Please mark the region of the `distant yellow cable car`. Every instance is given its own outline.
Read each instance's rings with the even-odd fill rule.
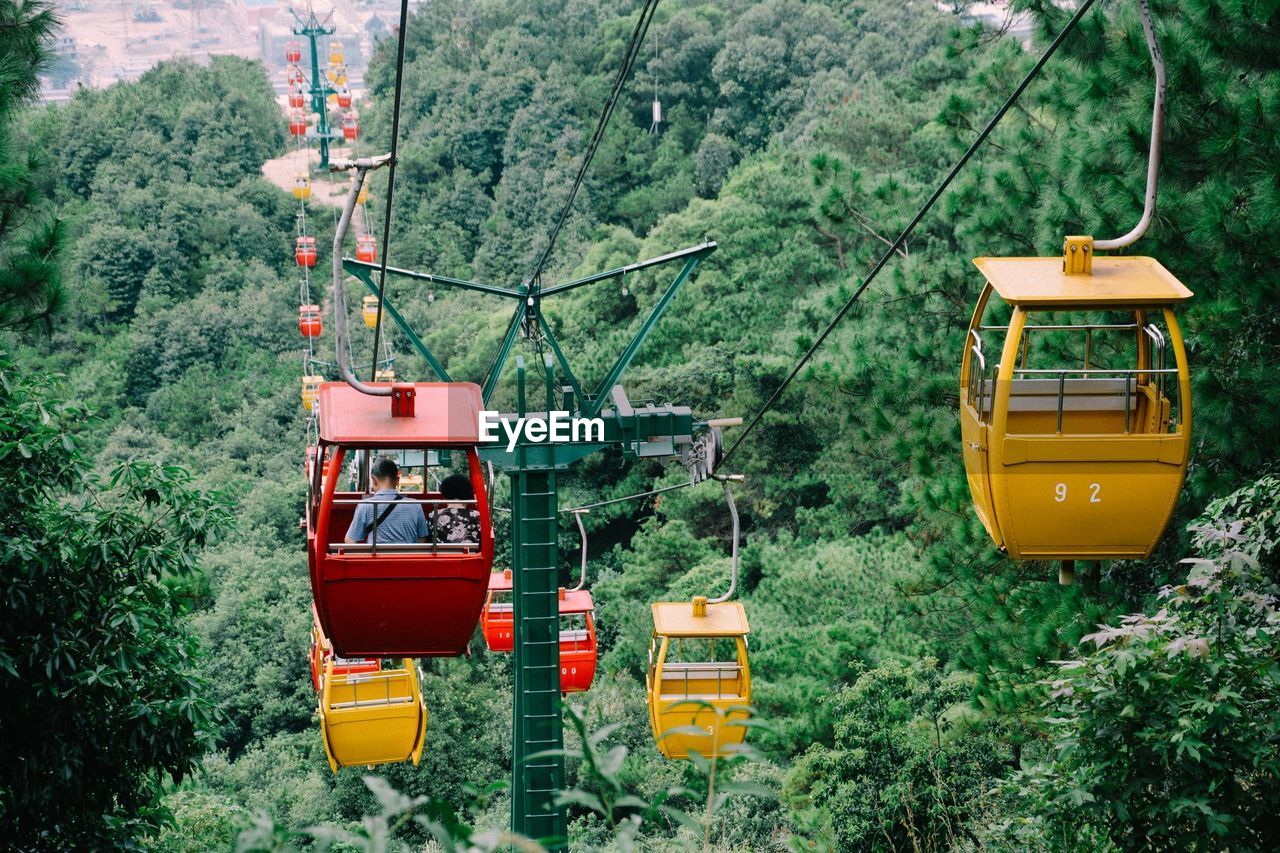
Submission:
[[[357,204],[364,205],[369,201],[370,196],[367,187],[362,184],[357,194]]]
[[[296,199],[303,200],[311,199],[312,191],[309,175],[305,173],[299,173],[295,175],[292,191]]]
[[[396,379],[396,374],[393,368],[378,369],[375,374],[375,381],[382,382],[394,382]]]
[[[375,672],[335,672],[336,658],[331,656],[326,663],[321,686],[320,710],[322,731],[327,756],[332,770],[347,766],[367,766],[408,761],[419,764],[424,744],[428,717],[422,695],[416,666],[411,658],[403,658],[399,668],[382,668]]]
[[[652,604],[654,627],[646,676],[650,721],[658,748],[666,758],[687,759],[693,751],[707,758],[726,755],[745,740],[747,727],[739,724],[749,716],[751,680],[746,637],[749,629],[743,604],[736,602],[710,603],[701,595],[688,602]]]
[[[375,328],[377,325],[379,310],[379,298],[375,295],[368,295],[363,298],[362,305],[362,319],[365,325],[370,328]]]
[[[312,411],[318,396],[318,389],[320,384],[325,381],[323,376],[317,375],[303,375],[302,380],[301,398],[304,408],[308,411]]]
[[[400,493],[413,493],[415,494],[424,492],[424,479],[422,474],[410,473],[406,473],[401,475],[399,486]]]
[[[1173,308],[1193,294],[1155,259],[1135,256],[1094,258],[1091,237],[1067,237],[1063,257],[979,258],[974,261],[987,280],[970,323],[961,367],[960,415],[966,473],[977,515],[997,545],[1013,559],[1088,560],[1149,557],[1168,523],[1184,480],[1191,447],[1191,391],[1186,351]],[[1012,309],[994,308],[1009,320],[984,324],[993,291]]]
[[[342,42],[332,41],[329,45],[329,63],[336,65],[340,65],[345,61],[344,46]]]
[[[747,641],[749,628],[743,604],[729,601],[736,589],[738,571],[739,519],[728,482],[741,477],[716,477],[721,480],[732,521],[732,575],[728,592],[714,601],[698,595],[689,602],[665,602],[652,604],[654,626],[646,674],[647,701],[652,730],[659,750],[666,758],[685,759],[695,752],[708,759],[732,754],[745,740],[752,691]]]

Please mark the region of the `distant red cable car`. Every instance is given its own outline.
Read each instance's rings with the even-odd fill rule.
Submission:
[[[320,692],[320,677],[325,671],[326,665],[333,656],[332,648],[322,631],[313,604],[313,625],[309,655],[310,670],[313,687]],[[380,668],[379,659],[357,658],[353,659],[334,659],[334,673],[340,675],[349,675],[378,672]]]
[[[343,117],[342,124],[343,135],[346,140],[354,140],[358,138],[360,126],[358,114],[353,110],[345,113]]]
[[[315,267],[317,262],[316,238],[313,236],[300,236],[296,238],[295,251],[295,258],[298,266],[303,267]]]
[[[352,94],[350,89],[344,85],[337,90],[336,97],[338,106],[344,110],[350,108],[352,104]]]
[[[377,260],[376,238],[372,235],[364,235],[357,238],[357,259],[364,262],[372,263]]]
[[[319,445],[311,457],[306,522],[313,596],[322,628],[340,657],[457,656],[465,651],[483,608],[495,545],[484,479],[476,448],[482,400],[479,386],[469,383],[419,383],[397,387],[414,401],[412,413],[394,417],[387,398],[368,396],[346,384],[330,382],[319,386]],[[352,456],[368,452],[384,453],[397,450],[416,451],[449,450],[465,458],[474,495],[470,502],[479,517],[479,542],[377,543],[345,543],[345,535],[359,504],[369,499],[363,492],[338,490]],[[416,503],[428,512],[447,503],[438,492],[402,494],[399,499]]]
[[[584,589],[569,590],[562,587],[558,590],[560,626],[559,634],[561,681],[561,693],[588,691],[593,681],[597,663],[597,641],[594,623],[594,604],[590,592]],[[576,621],[581,627],[574,625]]]
[[[299,330],[304,338],[314,339],[320,337],[323,333],[323,325],[319,305],[301,305],[299,319]]]
[[[285,43],[285,59],[287,63],[294,64],[301,62],[301,47],[299,41],[290,41]]]
[[[299,85],[291,86],[288,96],[288,103],[291,108],[300,109],[304,107],[306,102],[306,93],[304,88]]]
[[[289,130],[291,135],[300,137],[306,135],[308,128],[308,123],[306,115],[299,109],[291,112],[289,119]]]
[[[304,76],[301,67],[295,64],[290,64],[286,70],[287,81],[289,85],[303,84],[304,80]]]
[[[510,568],[491,573],[488,585],[488,593],[481,617],[481,625],[487,648],[493,652],[503,653],[512,652],[514,647],[513,632],[512,573]]]

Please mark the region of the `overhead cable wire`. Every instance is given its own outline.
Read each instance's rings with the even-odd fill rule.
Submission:
[[[635,61],[643,46],[644,39],[656,8],[658,0],[647,0],[641,10],[610,93],[606,100],[568,196],[562,208],[545,247],[529,279],[530,283],[536,282],[548,263],[559,235],[571,211],[577,194],[604,135],[615,107],[620,97]]]
[[[723,457],[722,465],[730,459],[835,328],[843,319],[885,266],[901,248],[911,234],[940,198],[955,178],[999,124],[1026,89],[1092,6],[1095,0],[1084,0],[1074,14],[1022,80],[896,239],[892,242],[853,293],[761,408],[750,420]]]
[[[371,381],[377,381],[378,351],[382,324],[383,308],[389,252],[389,237],[391,225],[394,182],[396,171],[402,96],[406,34],[408,18],[408,0],[401,0],[397,50],[396,73],[391,134],[391,144],[384,221],[384,226],[379,273],[378,302],[373,345],[373,365],[371,369]]]

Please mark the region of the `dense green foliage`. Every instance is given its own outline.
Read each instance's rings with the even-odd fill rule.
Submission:
[[[954,411],[960,341],[979,283],[968,262],[979,254],[1055,254],[1062,234],[1124,232],[1140,211],[1152,80],[1133,4],[1096,9],[734,459],[745,534],[740,595],[749,612],[759,755],[715,768],[663,762],[651,744],[642,686],[652,601],[721,589],[728,576],[729,521],[719,491],[704,486],[587,515],[602,658],[580,725],[567,733],[573,849],[937,849],[972,846],[1271,849],[1277,784],[1276,629],[1277,404],[1280,111],[1280,15],[1273,1],[1155,3],[1170,74],[1170,114],[1158,221],[1142,244],[1199,293],[1182,314],[1195,373],[1195,454],[1184,502],[1153,560],[1112,562],[1060,589],[1050,566],[1001,561],[969,508]],[[105,714],[164,692],[140,736],[100,725],[116,799],[80,795],[96,831],[133,834],[155,849],[226,846],[244,825],[244,846],[495,844],[507,822],[510,749],[510,658],[491,654],[423,663],[431,724],[422,765],[330,774],[319,738],[305,660],[310,600],[300,533],[302,448],[292,198],[258,176],[262,163],[282,152],[283,124],[260,65],[219,57],[206,66],[166,62],[133,83],[76,95],[67,106],[25,110],[0,142],[15,203],[63,225],[0,237],[0,262],[52,228],[70,245],[56,263],[21,271],[22,327],[45,312],[61,279],[69,298],[51,333],[4,337],[17,369],[63,374],[54,392],[14,379],[5,389],[4,464],[26,477],[0,497],[21,509],[4,544],[5,577],[83,583],[36,621],[21,602],[4,605],[27,618],[22,675],[49,662],[50,691],[110,672],[105,690],[143,677],[90,642],[63,658],[46,652],[90,614],[125,606],[142,621],[117,639],[131,645],[147,634],[145,686],[89,710]],[[625,383],[633,401],[689,403],[699,415],[752,415],[1034,60],[1016,43],[921,1],[696,0],[660,6],[644,52],[545,275],[548,280],[589,273],[715,238],[719,244],[641,352]],[[600,0],[441,0],[411,20],[391,263],[502,284],[517,284],[542,250],[639,9]],[[670,279],[648,272],[548,299],[547,316],[584,383],[597,382]],[[508,317],[485,296],[392,280],[388,293],[457,379],[482,376]],[[678,482],[682,473],[601,453],[562,478],[565,506]],[[369,71],[366,152],[388,144],[394,42],[384,42]],[[170,507],[180,510],[139,541],[142,563],[87,549],[89,532],[114,542]],[[217,512],[172,465],[234,502],[235,530],[204,546]],[[156,769],[171,773],[165,828],[151,809]],[[1043,37],[1066,20],[1053,4],[1028,1]],[[400,375],[426,378],[426,366],[393,334]],[[567,520],[561,538],[567,580],[576,566],[576,532]],[[53,761],[79,762],[90,742],[64,738]],[[215,741],[192,778],[185,773],[208,726]],[[44,776],[31,798],[68,796]],[[667,121],[649,133],[655,87]],[[49,562],[28,561],[50,536]],[[328,216],[311,217],[325,246]]]

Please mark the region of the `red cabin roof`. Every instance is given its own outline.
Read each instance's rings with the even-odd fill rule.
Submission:
[[[413,447],[428,445],[474,445],[479,443],[479,414],[483,407],[480,387],[473,383],[413,383],[416,394],[414,417],[392,417],[390,397],[376,397],[363,394],[345,383],[331,382],[322,384],[319,389],[319,436],[326,443],[352,446]],[[390,387],[392,383],[370,383],[376,386]]]
[[[592,596],[588,590],[564,590],[564,597],[559,600],[558,610],[560,615],[579,613],[589,613],[595,611]]]

